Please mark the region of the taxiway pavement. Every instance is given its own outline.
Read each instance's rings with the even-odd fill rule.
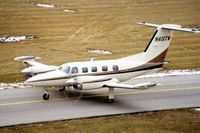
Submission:
[[[42,98],[43,90],[38,88],[26,88],[12,89],[0,90],[0,127],[7,126],[40,122],[49,121],[70,119],[91,117],[111,115],[127,113],[132,113],[149,111],[162,110],[182,108],[200,107],[200,73],[195,75],[181,76],[174,76],[154,78],[143,78],[139,79],[131,80],[126,83],[131,84],[137,83],[152,82],[160,84],[155,87],[151,88],[147,90],[133,90],[115,89],[115,102],[111,104],[105,102],[105,98],[107,95],[107,89],[91,91],[82,93],[78,92],[74,92],[70,90],[65,92],[53,91],[49,91],[50,95],[50,100],[45,102]]]

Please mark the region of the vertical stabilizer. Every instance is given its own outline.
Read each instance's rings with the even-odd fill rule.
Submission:
[[[156,63],[160,63],[164,62],[165,56],[166,58],[167,51],[171,41],[173,33],[173,31],[193,32],[195,33],[200,31],[197,31],[197,30],[189,28],[181,28],[181,26],[180,25],[170,24],[156,25],[158,24],[152,24],[141,22],[143,23],[138,23],[140,24],[151,27],[155,27],[156,29],[154,34],[148,44],[144,51],[144,60],[148,62]]]
[[[155,62],[163,62],[165,57],[170,43],[172,38],[173,32],[174,31],[162,29],[159,27],[155,30],[155,32],[148,44],[144,51],[145,53],[145,59],[146,61]]]

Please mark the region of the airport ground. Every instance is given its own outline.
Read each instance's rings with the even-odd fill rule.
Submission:
[[[103,59],[118,58],[143,51],[148,41],[153,33],[153,29],[135,25],[139,21],[144,21],[161,24],[164,23],[174,23],[191,27],[199,27],[200,23],[199,10],[200,12],[200,1],[198,0],[143,0],[100,0],[83,0],[79,1],[49,0],[32,0],[28,1],[24,0],[0,0],[0,36],[4,36],[33,35],[37,37],[32,40],[14,43],[0,43],[0,82],[14,82],[23,81],[24,77],[19,72],[23,67],[21,63],[18,63],[13,60],[16,56],[27,55],[33,55],[42,57],[41,62],[56,65],[71,61],[84,60],[90,60],[90,58]],[[102,132],[160,132],[199,132],[200,116],[199,112],[190,109],[188,110],[179,110],[159,112],[142,113],[134,115],[129,114],[125,115],[76,120],[55,122],[43,123],[20,126],[1,128],[0,132],[68,132],[88,132],[91,130]],[[167,57],[170,64],[166,65],[165,69],[200,68],[200,58],[199,54],[200,48],[200,39],[199,35],[184,33],[175,33]],[[88,48],[104,49],[112,51],[113,55],[97,55],[87,52]],[[54,4],[56,7],[51,9],[36,7],[38,3]],[[66,13],[62,11],[66,9],[72,9],[78,11],[75,13]]]
[[[59,121],[43,123],[24,125],[9,127],[0,128],[0,131],[3,133],[32,133],[73,133],[71,132],[80,133],[88,133],[92,132],[101,133],[198,133],[200,129],[200,112],[193,109],[183,109],[179,110],[172,110],[157,112],[150,112],[134,114],[135,115],[129,114],[125,114],[113,116],[102,117],[71,120],[63,121]]]

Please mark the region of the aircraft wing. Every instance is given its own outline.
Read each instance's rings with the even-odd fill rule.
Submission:
[[[100,88],[105,87],[112,88],[110,87],[115,88],[132,89],[143,89],[157,85],[154,83],[143,83],[132,85],[131,85],[120,83],[118,79],[108,77],[104,76],[77,76],[79,77],[75,77],[70,79],[65,83],[67,85],[65,86],[79,85],[79,87],[82,87],[77,89],[87,89]],[[90,84],[93,84],[91,87]]]
[[[40,57],[30,56],[19,56],[21,57],[17,57],[13,60],[22,62],[28,66],[25,69],[21,70],[21,73],[23,73],[29,76],[33,76],[38,74],[47,72],[52,71],[58,69],[58,66],[48,65],[37,62],[36,59],[40,59]]]
[[[150,87],[156,86],[156,83],[141,83],[133,85],[124,84],[120,83],[108,83],[102,86],[105,87],[112,87],[116,88],[131,89],[144,89]]]
[[[21,57],[17,57],[13,60],[18,61],[20,61],[30,66],[42,65],[46,65],[38,62],[36,62],[36,59],[42,59],[40,57],[30,56],[19,56]]]

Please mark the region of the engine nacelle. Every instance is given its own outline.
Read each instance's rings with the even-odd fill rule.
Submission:
[[[79,76],[81,77],[77,77],[69,79],[65,84],[67,86],[71,86],[75,89],[82,90],[88,90],[102,88],[104,84],[112,82],[112,83],[114,82],[118,82],[118,80],[107,77],[99,76],[100,77],[96,76]]]
[[[75,84],[74,83],[73,88],[79,90],[83,90],[83,88],[82,84]]]

